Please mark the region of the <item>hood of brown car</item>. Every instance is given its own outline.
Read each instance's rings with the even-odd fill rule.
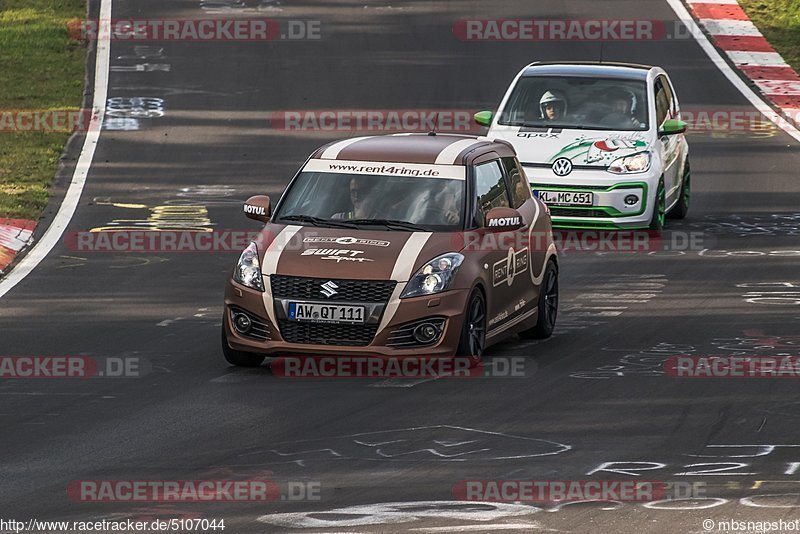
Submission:
[[[307,277],[322,278],[406,281],[425,262],[441,254],[460,249],[450,233],[409,232],[401,231],[359,230],[268,224],[264,229],[259,245],[259,251],[262,261],[262,269],[265,275],[276,274]]]

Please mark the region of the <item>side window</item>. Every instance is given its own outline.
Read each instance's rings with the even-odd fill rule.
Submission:
[[[483,226],[486,213],[494,207],[510,207],[510,204],[504,177],[498,160],[489,162],[475,166],[476,217],[478,226]]]
[[[655,96],[656,112],[657,116],[656,121],[657,122],[656,127],[660,128],[661,126],[668,116],[669,112],[670,104],[666,90],[663,85],[660,78],[656,81],[655,90]]]
[[[512,157],[505,157],[501,159],[506,171],[509,180],[509,184],[511,200],[511,207],[516,208],[521,207],[523,203],[531,197],[531,189],[523,173],[519,170],[516,159]]]
[[[662,76],[660,79],[665,92],[665,96],[667,100],[668,104],[669,113],[667,118],[674,118],[677,116],[677,112],[674,95],[671,87],[667,79]]]

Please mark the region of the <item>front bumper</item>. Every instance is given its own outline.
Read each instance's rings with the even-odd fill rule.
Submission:
[[[229,346],[235,350],[275,356],[289,354],[340,356],[359,355],[402,356],[407,355],[456,356],[469,290],[453,290],[437,295],[399,300],[395,313],[385,327],[377,331],[369,343],[362,346],[335,344],[307,343],[292,343],[285,340],[277,323],[277,313],[273,312],[274,322],[267,312],[264,294],[241,285],[229,278],[225,290],[223,326]],[[389,345],[392,334],[406,325],[427,318],[439,318],[444,320],[443,330],[437,341],[428,345],[408,347],[393,347]],[[257,335],[244,335],[236,331],[232,322],[232,310],[246,312],[258,324]],[[272,300],[273,310],[278,311],[275,304]],[[382,314],[389,313],[390,305]]]
[[[560,178],[549,176],[536,177],[543,169],[527,168],[526,172],[531,182],[532,191],[562,191],[591,193],[593,197],[593,206],[565,206],[549,203],[553,228],[631,229],[647,228],[651,220],[656,188],[660,175],[652,170],[647,173],[632,175],[613,175],[604,171],[575,170],[568,177]],[[638,197],[638,201],[628,205],[624,200],[631,195]],[[550,171],[545,172],[552,175]]]

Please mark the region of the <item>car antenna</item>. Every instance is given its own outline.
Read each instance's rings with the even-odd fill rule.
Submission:
[[[602,39],[600,42],[600,56],[599,63],[602,64],[603,62],[604,43],[604,42]]]
[[[437,111],[434,118],[433,126],[432,130],[428,132],[427,136],[436,136],[436,125],[438,121],[438,116],[439,112]]]

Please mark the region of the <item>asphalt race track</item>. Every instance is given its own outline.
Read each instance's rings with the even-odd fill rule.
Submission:
[[[800,272],[797,252],[800,235],[800,151],[792,138],[776,128],[767,133],[690,134],[694,200],[689,218],[669,225],[672,232],[698,232],[703,247],[641,254],[568,253],[561,257],[561,308],[555,336],[544,342],[509,341],[488,351],[488,365],[501,365],[513,356],[524,358],[525,377],[414,381],[280,379],[267,367],[240,370],[227,365],[218,348],[223,284],[240,252],[78,253],[62,241],[33,272],[0,301],[2,355],[138,358],[148,373],[138,378],[0,380],[0,517],[23,519],[224,518],[227,532],[445,532],[460,528],[470,531],[645,532],[704,532],[703,520],[791,520],[800,516],[800,395],[792,379],[679,379],[663,375],[664,359],[676,355],[747,354],[765,356],[800,354]],[[321,40],[257,42],[163,42],[145,58],[126,41],[112,42],[109,97],[162,99],[155,116],[138,120],[137,130],[103,130],[80,204],[66,233],[157,219],[165,206],[185,206],[192,225],[254,232],[260,225],[241,215],[241,201],[254,194],[278,195],[307,155],[342,132],[289,132],[270,128],[266,116],[275,111],[315,109],[494,109],[517,69],[533,60],[598,60],[599,42],[463,42],[452,35],[453,22],[464,18],[676,19],[666,1],[403,1],[389,8],[377,2],[286,2],[257,16],[320,20]],[[461,481],[489,479],[696,481],[706,494],[670,503],[458,504],[453,488]],[[244,480],[266,476],[282,485],[319,487],[321,500],[199,503],[79,502],[67,496],[68,483],[83,480]],[[752,110],[692,39],[605,43],[603,59],[662,65],[671,75],[683,107]],[[116,0],[112,18],[183,19],[249,15],[202,9],[200,1]],[[169,72],[113,69],[143,63],[171,65]]]

